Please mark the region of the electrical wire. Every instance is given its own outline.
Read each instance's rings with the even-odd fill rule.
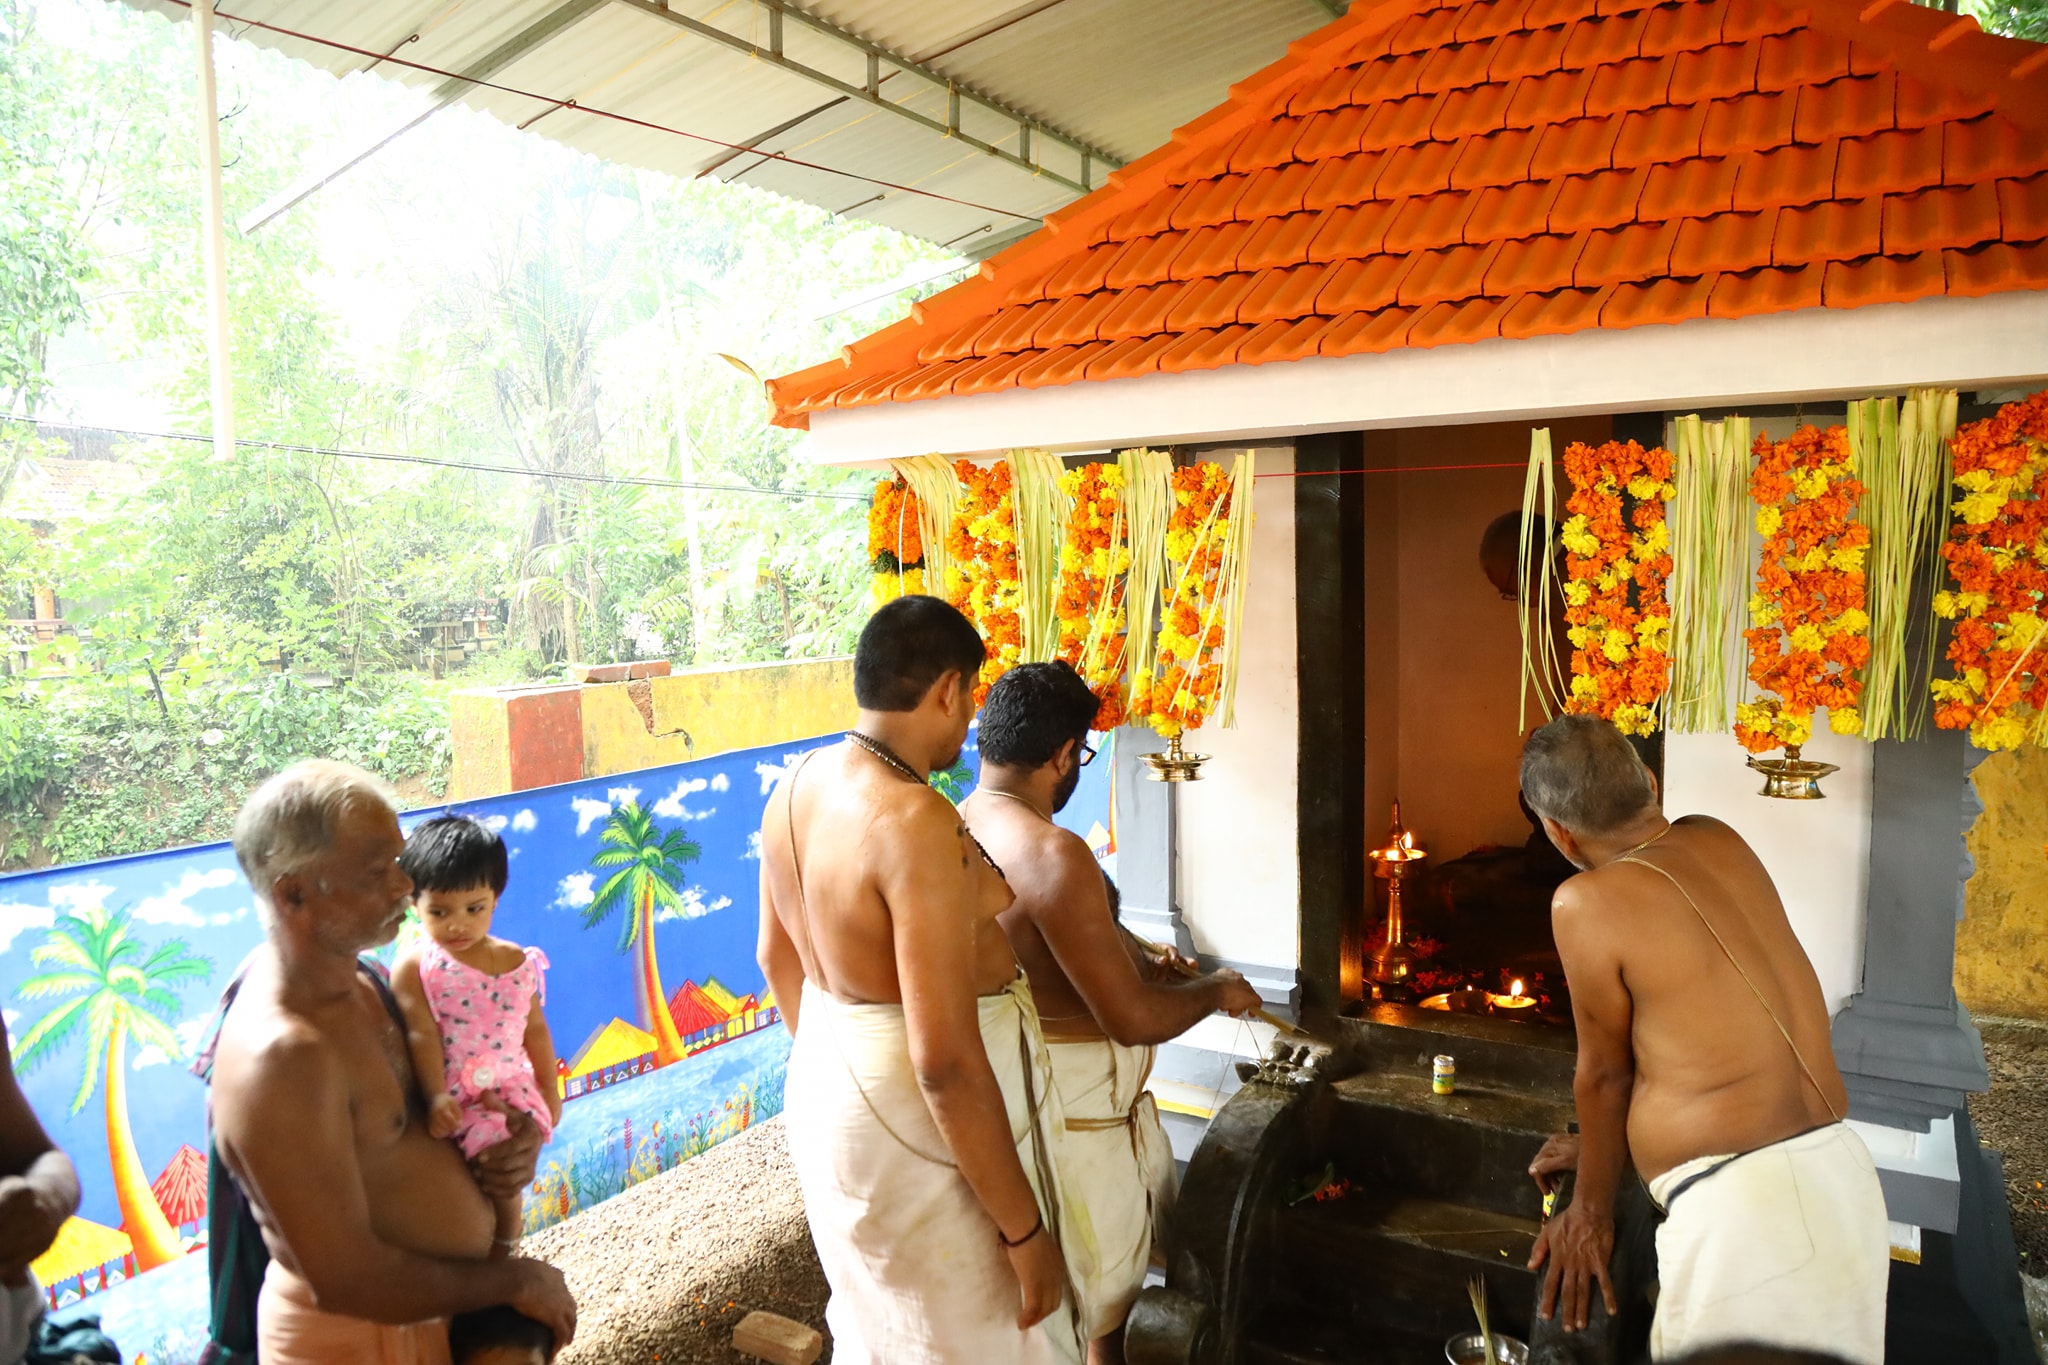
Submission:
[[[268,32],[391,65],[546,104],[550,112],[567,109],[646,130],[689,139],[717,147],[913,195],[1025,221],[1038,221],[1043,215],[1016,212],[933,191],[857,173],[776,152],[770,152],[583,103],[574,97],[560,98],[472,76],[383,52],[215,9],[215,19]],[[189,11],[193,0],[169,0]]]
[[[867,494],[813,490],[787,490],[646,476],[596,474],[587,472],[538,470],[518,465],[478,463],[432,457],[243,438],[236,438],[234,444],[240,447],[374,461],[439,467],[475,472],[610,485],[625,485],[782,498],[786,500],[822,499],[867,502]],[[162,432],[53,421],[51,427],[133,438],[213,444],[213,436],[194,433]],[[45,426],[40,418],[11,419]]]

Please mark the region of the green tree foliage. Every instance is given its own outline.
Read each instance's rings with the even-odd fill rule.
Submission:
[[[1988,31],[2006,36],[2034,41],[2048,41],[2048,0],[1981,0],[1969,7]]]
[[[221,461],[204,442],[131,441],[142,487],[105,518],[39,538],[0,518],[0,573],[8,584],[54,583],[74,632],[37,651],[33,676],[0,676],[0,866],[89,858],[222,835],[247,787],[285,762],[321,753],[365,764],[418,800],[439,793],[449,761],[448,688],[546,675],[565,661],[665,657],[684,665],[824,656],[848,650],[865,614],[864,477],[798,460],[794,433],[771,427],[759,377],[819,362],[944,282],[895,287],[945,263],[930,246],[749,189],[614,168],[458,108],[438,114],[257,232],[238,232],[239,217],[380,128],[408,122],[421,96],[364,76],[338,83],[280,55],[224,41],[219,56],[237,434],[256,443]],[[92,424],[102,417],[49,376],[51,347],[120,367],[165,414],[148,425],[203,433],[209,417],[189,30],[104,0],[0,0],[0,288],[19,278],[46,291],[7,316],[0,346],[0,401]],[[497,601],[510,626],[509,648],[447,679],[421,669],[420,626]],[[810,495],[801,498],[645,486],[639,477]],[[496,465],[519,473],[465,472],[434,462]],[[334,453],[364,450],[401,456],[397,463]]]

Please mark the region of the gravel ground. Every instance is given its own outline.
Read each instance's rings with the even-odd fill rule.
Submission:
[[[802,1202],[779,1118],[765,1122],[689,1161],[527,1241],[528,1253],[561,1267],[579,1303],[578,1339],[558,1359],[562,1365],[758,1365],[730,1348],[731,1330],[750,1310],[772,1311],[822,1330],[827,1289],[805,1224]]]
[[[1991,1078],[1989,1094],[1969,1097],[1970,1114],[1983,1144],[2002,1153],[2015,1236],[2023,1270],[2035,1277],[2048,1275],[2048,1112],[2048,1023],[1984,1019],[1978,1021],[1984,1040]]]
[[[1969,1097],[1970,1113],[1983,1145],[2001,1152],[2011,1216],[2037,1349],[2048,1362],[2048,1024],[2029,1021],[1979,1019],[1992,1083],[1988,1094]]]

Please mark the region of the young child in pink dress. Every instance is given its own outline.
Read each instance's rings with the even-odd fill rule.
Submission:
[[[508,1136],[505,1116],[483,1104],[486,1093],[530,1116],[547,1139],[561,1115],[555,1048],[542,1011],[546,958],[538,949],[521,947],[489,934],[496,905],[508,879],[508,857],[502,840],[472,818],[450,815],[423,822],[408,837],[399,865],[414,882],[413,902],[426,937],[399,955],[391,984],[408,1024],[408,1044],[428,1110],[429,1129],[436,1138],[455,1138],[468,1158]],[[516,1195],[498,1204],[494,1255],[509,1255],[517,1246],[523,1227],[522,1199]]]

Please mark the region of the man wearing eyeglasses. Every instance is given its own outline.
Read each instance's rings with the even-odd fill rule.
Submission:
[[[1053,1079],[1064,1116],[1064,1139],[1058,1146],[1062,1215],[1061,1240],[1094,1365],[1121,1365],[1121,1330],[1151,1258],[1155,1227],[1173,1198],[1175,1177],[1171,1151],[1146,1086],[1156,1044],[1172,1039],[1214,1011],[1248,1014],[1262,1003],[1242,977],[1228,970],[1188,978],[1174,958],[1127,933],[1116,922],[1110,886],[1083,840],[1051,819],[1069,800],[1094,752],[1087,741],[1099,701],[1069,664],[1022,664],[996,681],[980,711],[981,780],[960,810],[969,828],[1007,873],[1016,900],[998,919],[1029,979],[1051,1054]]]

